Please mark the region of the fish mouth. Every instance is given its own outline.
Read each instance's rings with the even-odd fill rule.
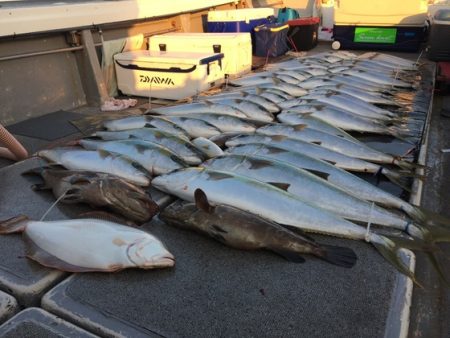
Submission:
[[[156,267],[171,267],[175,265],[175,258],[172,256],[168,256],[158,259],[158,261],[153,265]]]

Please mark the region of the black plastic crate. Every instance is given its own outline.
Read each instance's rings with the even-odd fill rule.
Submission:
[[[426,26],[389,26],[385,27],[375,26],[361,26],[339,25],[334,25],[333,32],[333,40],[339,42],[340,48],[347,49],[360,49],[385,50],[411,52],[417,51],[420,47],[426,36]]]
[[[450,9],[442,9],[437,11],[433,19],[430,31],[428,42],[429,49],[428,50],[428,59],[435,61],[450,61]]]
[[[318,41],[318,31],[320,19],[317,17],[311,17],[309,18],[304,18],[292,20],[288,20],[289,29],[288,36],[288,40],[292,48],[297,51],[305,51],[309,50],[313,48],[317,45]]]

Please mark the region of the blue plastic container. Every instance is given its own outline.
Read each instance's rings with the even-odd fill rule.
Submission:
[[[208,12],[208,19],[207,28],[208,32],[216,33],[229,32],[253,32],[253,28],[260,25],[270,23],[274,14],[274,9],[270,8],[250,8],[248,9],[242,9],[218,11],[212,11]]]

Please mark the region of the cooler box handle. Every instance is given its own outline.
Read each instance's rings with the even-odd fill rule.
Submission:
[[[212,55],[212,56],[201,59],[199,63],[202,65],[205,64],[207,64],[207,75],[211,74],[210,73],[210,63],[215,62],[213,61],[218,61],[220,67],[222,70],[222,60],[224,56],[223,52],[218,54]]]
[[[122,64],[116,60],[115,59],[116,64],[120,66],[121,68],[134,70],[151,71],[159,72],[176,73],[189,73],[195,70],[198,66],[194,65],[191,67],[186,69],[182,69],[178,67],[163,68],[145,67],[137,66],[139,65],[130,64],[124,65],[126,64]]]

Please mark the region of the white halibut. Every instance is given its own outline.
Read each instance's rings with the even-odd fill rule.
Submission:
[[[85,219],[50,221],[33,221],[21,216],[0,223],[0,233],[7,233],[22,232],[26,243],[27,256],[43,265],[65,271],[74,272],[81,272],[96,271],[111,272],[129,268],[138,268],[147,269],[174,266],[174,257],[156,237],[144,231],[112,222],[95,219]]]

